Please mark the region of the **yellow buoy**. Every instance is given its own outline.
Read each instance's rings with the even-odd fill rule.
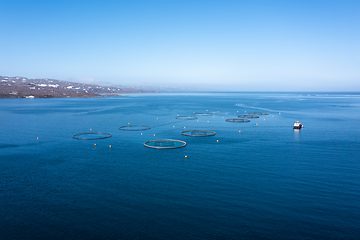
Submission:
[[[130,124],[129,122],[128,124]]]
[[[36,138],[39,139],[39,137]]]
[[[89,130],[92,131],[92,129]]]
[[[155,134],[154,135],[155,137]]]
[[[219,140],[216,141],[219,142]]]
[[[113,146],[109,145],[109,149],[110,148]]]
[[[96,144],[93,145],[96,146]]]
[[[241,131],[238,132],[241,133]]]
[[[264,118],[264,120],[265,120],[265,119]]]
[[[258,123],[255,124],[258,125]]]
[[[185,158],[187,158],[187,155],[185,155]]]

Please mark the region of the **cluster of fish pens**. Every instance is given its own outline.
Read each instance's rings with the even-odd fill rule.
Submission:
[[[148,141],[143,144],[145,147],[157,149],[172,149],[184,147],[188,144],[184,141],[180,140],[168,139],[157,139]],[[89,132],[87,133],[81,133],[73,135],[72,138],[80,140],[96,140],[108,138],[112,137],[112,134],[108,133],[98,132]],[[259,118],[260,115],[269,115],[268,113],[256,112],[252,112],[245,115],[238,115],[238,118],[226,119],[226,122],[239,123],[243,123],[250,122],[250,119]],[[180,133],[185,136],[196,137],[207,137],[216,135],[216,132],[207,130],[187,130]],[[204,113],[193,113],[193,116],[177,116],[176,119],[181,120],[195,120],[199,118],[196,116],[213,116],[213,114],[225,114],[225,112],[219,111],[212,111]],[[131,125],[130,124],[117,128],[122,131],[143,131],[151,129],[149,126],[139,125]]]

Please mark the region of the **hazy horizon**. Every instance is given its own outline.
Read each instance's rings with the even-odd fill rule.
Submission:
[[[2,55],[0,59],[0,75],[34,78],[49,78],[67,81],[106,85],[143,86],[160,86],[184,88],[208,91],[336,91],[353,92],[360,91],[360,45],[359,16],[360,1],[301,1],[297,2],[281,1],[128,1],[0,1],[2,12],[0,47]]]

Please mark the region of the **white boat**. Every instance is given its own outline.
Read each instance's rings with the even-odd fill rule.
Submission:
[[[296,121],[293,126],[293,129],[301,129],[303,126],[300,121]]]

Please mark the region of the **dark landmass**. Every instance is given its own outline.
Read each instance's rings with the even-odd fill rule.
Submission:
[[[53,98],[76,97],[120,97],[125,95],[119,95],[116,93],[154,93],[154,91],[146,91],[138,89],[130,88],[109,87],[105,87],[97,85],[77,83],[70,82],[51,79],[30,79],[23,77],[14,77],[0,76],[0,98]]]

